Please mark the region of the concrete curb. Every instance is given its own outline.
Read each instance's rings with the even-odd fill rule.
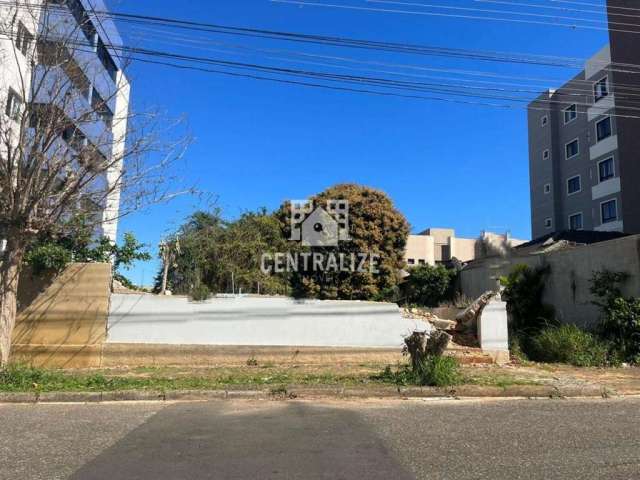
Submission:
[[[322,386],[314,387],[291,385],[283,388],[256,390],[180,390],[163,392],[139,390],[104,392],[42,392],[24,393],[0,392],[0,403],[90,403],[128,401],[198,401],[244,399],[263,400],[308,399],[359,399],[392,398],[400,399],[415,398],[606,398],[617,396],[616,391],[600,386],[564,387],[529,385],[499,387],[467,385],[448,388],[426,387],[389,387],[363,388],[332,386]]]

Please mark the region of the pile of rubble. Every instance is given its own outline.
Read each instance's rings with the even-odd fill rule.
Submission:
[[[428,310],[414,307],[401,307],[401,315],[405,318],[420,320],[426,323],[432,327],[431,332],[425,332],[428,336],[432,336],[436,333],[435,337],[440,338],[446,337],[455,344],[469,346],[478,346],[477,331],[477,322],[484,308],[495,295],[495,292],[486,292],[479,297],[468,307],[457,315],[455,320],[444,319],[440,318]]]
[[[426,322],[436,329],[445,331],[450,330],[455,330],[457,326],[457,322],[452,320],[442,319],[429,311],[413,307],[409,308],[403,306],[401,309],[401,315],[405,318],[420,320]]]

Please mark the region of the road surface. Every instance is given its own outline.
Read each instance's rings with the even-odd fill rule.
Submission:
[[[125,403],[103,404],[0,405],[0,479],[8,479],[225,479],[364,479],[368,480],[443,479],[640,479],[640,399],[611,400],[375,401],[299,401],[279,402],[223,401],[204,403]]]

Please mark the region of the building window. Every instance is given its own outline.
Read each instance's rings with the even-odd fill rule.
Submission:
[[[102,40],[98,38],[97,55],[102,64],[113,81],[116,82],[118,69],[113,60]]]
[[[552,226],[552,219],[550,218],[546,218],[544,222],[545,226],[545,228],[550,229]]]
[[[566,159],[569,159],[578,155],[579,153],[579,143],[578,139],[576,139],[571,142],[567,144],[566,143],[565,149],[566,147]]]
[[[578,105],[574,104],[564,110],[564,123],[567,124],[576,119],[577,117],[577,106]]]
[[[79,153],[87,146],[88,142],[86,137],[77,127],[71,126],[63,131],[61,135],[62,139],[77,153]]]
[[[544,127],[547,125],[548,121],[548,117],[546,115],[542,117],[541,118],[541,126]]]
[[[572,230],[582,230],[583,228],[583,214],[581,213],[575,213],[577,214],[570,215],[569,218],[569,229]]]
[[[81,30],[91,45],[94,47],[97,33],[96,30],[80,0],[56,0],[52,3],[62,4],[66,3]]]
[[[543,151],[543,160],[548,160],[550,157],[550,153],[548,149]]]
[[[424,259],[419,259],[418,262],[420,265],[425,265],[425,263],[426,263]]]
[[[599,181],[602,182],[614,177],[615,176],[614,165],[614,160],[612,157],[602,161],[598,163]]]
[[[9,88],[5,109],[5,112],[8,117],[14,120],[18,120],[22,107],[22,98],[11,88]]]
[[[18,27],[16,41],[15,40],[16,47],[22,54],[26,56],[34,38],[32,34],[28,30],[22,22],[19,22]]]
[[[608,117],[596,123],[596,134],[598,142],[603,140],[611,136],[612,134],[611,117]]]
[[[415,263],[415,259],[410,258],[410,259],[407,260],[408,264],[410,265],[414,265]]]
[[[607,76],[598,81],[594,85],[594,97],[596,102],[605,97],[609,95],[608,86],[608,81]]]
[[[580,175],[578,175],[568,179],[567,184],[567,191],[568,195],[571,195],[577,193],[581,191],[581,180]]]
[[[112,127],[113,117],[113,113],[106,102],[104,101],[95,88],[94,88],[92,93],[91,102],[92,107],[94,111],[98,116],[107,126],[110,130]]]
[[[608,201],[601,204],[601,222],[602,224],[613,222],[617,220],[617,200],[613,199]]]
[[[551,184],[545,184],[544,187],[544,192],[545,194],[549,194],[551,191]]]

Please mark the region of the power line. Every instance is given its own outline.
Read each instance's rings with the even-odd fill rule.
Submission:
[[[526,16],[541,18],[547,18],[579,21],[602,24],[607,24],[606,20],[587,19],[561,16],[543,14],[526,12],[520,12],[504,10],[488,9],[483,9],[472,7],[448,6],[443,5],[427,4],[416,2],[408,2],[396,0],[366,0],[367,3],[400,5],[405,6],[416,6],[422,8],[430,8],[445,9],[459,11],[467,11],[483,13],[491,13]],[[618,25],[635,26],[635,24],[621,24]]]
[[[542,108],[531,105],[527,106],[490,103],[447,98],[443,97],[424,96],[409,94],[403,94],[337,86],[290,80],[274,78],[242,73],[214,70],[202,67],[197,67],[181,65],[168,62],[137,58],[136,60],[146,63],[168,66],[181,69],[195,70],[208,73],[213,73],[273,82],[297,85],[323,89],[343,91],[355,93],[363,93],[372,95],[410,99],[426,100],[444,102],[466,105],[480,106],[512,110],[519,109],[524,109],[536,111],[550,112],[550,108]],[[608,115],[614,117],[636,119],[640,119],[640,116],[613,114]],[[586,115],[586,112],[578,112],[579,115]]]
[[[601,8],[598,10],[593,10],[581,8],[570,7],[527,3],[523,3],[518,1],[500,0],[473,0],[474,2],[483,3],[504,5],[513,6],[518,6],[535,9],[533,8],[559,11],[583,13],[597,15],[605,15],[619,17],[638,18],[640,15],[636,14],[609,12],[608,13],[606,5],[593,5]],[[609,7],[613,9],[617,7]]]
[[[366,66],[399,68],[410,69],[416,71],[443,72],[461,75],[487,76],[486,72],[459,70],[444,68],[434,68],[403,64],[397,64],[375,61],[364,61],[343,56],[330,56],[300,52],[293,52],[286,50],[261,49],[216,42],[216,48],[194,47],[199,49],[221,53],[228,53],[230,48],[235,54],[239,49],[243,55],[249,55],[253,53],[266,54],[268,59],[290,62],[295,62],[337,68],[345,68],[386,74],[404,77],[411,77],[463,81],[469,83],[482,83],[482,86],[467,86],[470,88],[496,90],[508,90],[523,93],[539,93],[544,88],[538,85],[520,84],[509,82],[472,80],[468,79],[456,79],[428,75],[367,68],[360,68],[347,65],[331,63],[330,64],[314,61],[300,60],[298,57],[345,62]],[[582,97],[593,95],[593,83],[589,82],[586,88],[571,86],[562,88],[563,93]],[[620,93],[619,98],[640,97],[640,88],[635,88],[634,90],[616,89],[616,93]],[[177,43],[173,40],[166,38],[166,33],[151,29],[151,34],[156,33],[159,38],[154,41],[173,45]],[[523,80],[532,80],[548,82],[548,79],[529,79],[512,76],[494,74],[490,77],[501,78],[515,78]],[[178,36],[179,40],[192,43],[209,45],[211,42],[192,39]],[[493,85],[501,85],[519,88],[506,89],[502,88],[492,88]],[[145,36],[150,36],[149,30],[145,28],[144,32]],[[525,89],[526,86],[535,89]],[[630,93],[634,91],[639,93]]]
[[[516,1],[500,0],[473,0],[474,2],[481,3],[495,4],[513,6],[519,6],[527,8],[536,8],[549,10],[562,11],[566,12],[571,11],[573,12],[602,15],[606,15],[606,11],[602,9],[600,10],[588,10],[577,8],[536,4],[528,3],[524,3]],[[638,15],[626,14],[616,14],[620,16],[631,17],[635,18]]]
[[[103,15],[115,18],[122,22],[138,23],[163,26],[214,33],[255,36],[259,38],[268,38],[326,45],[341,46],[430,55],[437,55],[512,63],[522,63],[577,68],[583,65],[584,60],[568,57],[545,55],[537,55],[488,51],[479,51],[441,47],[384,42],[337,37],[245,28],[148,16],[127,14],[112,12],[96,12],[97,15]],[[618,64],[630,68],[640,66],[631,64]]]
[[[298,77],[329,82],[381,88],[395,90],[421,92],[435,92],[450,96],[508,101],[513,102],[529,102],[526,98],[481,94],[468,91],[480,89],[466,85],[456,85],[437,83],[397,81],[386,78],[346,75],[297,69],[283,68],[242,62],[238,62],[165,52],[155,50],[109,45],[109,47],[130,55],[135,55],[135,59],[149,63],[164,64],[176,68],[197,70],[227,75],[242,76],[264,80],[278,81],[284,83],[312,86],[322,85],[322,88],[327,88],[390,96],[401,96],[407,98],[419,98],[429,100],[444,100],[444,97],[438,97],[390,92],[372,91],[367,89],[321,84],[303,81],[269,77],[262,75],[248,74],[217,69],[217,70],[159,61],[147,58],[141,59],[140,55],[147,57],[168,59],[183,62],[211,64],[222,68],[246,70],[280,76]],[[503,108],[518,108],[514,105],[504,105],[482,102],[474,102],[479,105],[496,106]],[[566,102],[538,99],[538,103],[545,103],[549,106],[557,104],[567,105]],[[462,100],[446,97],[447,100],[459,103]],[[591,103],[582,103],[574,102],[578,105],[588,107]],[[636,110],[638,107],[628,107],[628,110]]]
[[[579,5],[585,6],[596,7],[602,7],[610,9],[617,9],[633,11],[640,11],[640,8],[629,7],[617,6],[610,6],[599,4],[569,0],[548,0],[555,3],[559,3]]]
[[[473,15],[433,12],[426,12],[411,10],[404,10],[385,8],[379,8],[350,5],[344,5],[297,0],[270,0],[271,2],[276,3],[292,4],[302,6],[310,6],[375,12],[382,13],[390,13],[410,15],[440,17],[479,20],[488,20],[501,22],[550,26],[565,27],[575,29],[585,29],[603,31],[610,31],[624,33],[640,34],[640,25],[637,31],[631,30],[614,29],[603,26],[580,25],[576,23],[570,23],[550,22],[520,19]],[[610,25],[614,24],[613,21]]]

